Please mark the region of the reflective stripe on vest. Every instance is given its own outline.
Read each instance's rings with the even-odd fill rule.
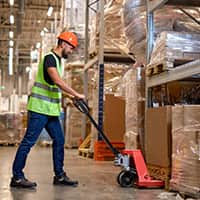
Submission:
[[[54,88],[50,87],[47,85],[41,84],[43,83],[36,82],[35,81],[34,86],[40,88],[53,92],[60,92],[62,91],[58,88]]]
[[[60,99],[50,98],[46,96],[41,95],[32,93],[31,95],[32,97],[47,101],[53,103],[59,103],[62,101]]]

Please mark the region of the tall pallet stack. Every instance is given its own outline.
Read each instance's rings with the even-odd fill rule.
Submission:
[[[104,50],[106,50],[109,52],[119,52],[119,48],[125,51],[129,51],[128,50],[126,46],[126,41],[124,33],[124,27],[123,27],[121,11],[123,6],[123,0],[113,1],[114,0],[110,0],[105,4],[104,11],[104,40]],[[99,48],[99,42],[100,22],[100,17],[99,12],[95,17],[94,15],[91,25],[90,40],[89,51],[91,55],[92,55],[97,53]]]
[[[127,71],[123,77],[121,82],[121,86],[124,90],[124,94],[126,106],[125,113],[125,133],[124,138],[126,149],[135,149],[139,148],[143,149],[144,133],[144,121],[145,99],[145,91],[144,78],[145,80],[144,72],[144,68],[140,67],[136,67],[138,68],[133,68]]]
[[[169,187],[169,182],[171,175],[171,157],[172,151],[171,128],[171,106],[163,106],[165,107],[153,108],[149,108],[147,109],[146,118],[145,147],[145,152],[146,160],[148,167],[150,175],[155,178],[163,180],[165,183],[165,188],[168,189]]]
[[[178,191],[186,195],[188,195],[198,199],[200,198],[200,175],[199,171],[200,167],[200,105],[184,105],[182,106],[176,106],[172,108],[172,145],[173,143],[172,152],[172,177],[170,182],[170,186],[171,190]]]

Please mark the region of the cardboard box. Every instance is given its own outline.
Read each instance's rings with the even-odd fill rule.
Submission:
[[[147,109],[146,122],[145,146],[146,158],[147,164],[163,167],[170,167],[171,163],[171,148],[172,150],[171,143],[171,106],[164,106],[166,107],[152,108]]]
[[[123,142],[123,140],[125,132],[125,99],[122,97],[115,96],[112,94],[107,94],[105,95],[104,110],[104,131],[109,140],[115,142]]]

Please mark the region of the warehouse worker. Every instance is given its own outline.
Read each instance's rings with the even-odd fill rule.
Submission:
[[[54,175],[53,184],[56,185],[60,185],[77,186],[78,182],[70,179],[65,172],[63,168],[64,158],[64,135],[59,121],[59,117],[61,110],[61,90],[77,98],[81,99],[85,98],[83,94],[80,94],[67,85],[61,78],[62,71],[61,62],[61,58],[67,59],[69,53],[71,53],[77,47],[78,43],[77,37],[74,33],[70,32],[62,32],[58,37],[58,42],[56,48],[54,49],[42,59],[39,65],[38,71],[35,82],[33,86],[31,94],[28,103],[28,124],[26,132],[24,137],[17,151],[12,170],[13,174],[10,184],[11,187],[20,187],[25,188],[36,187],[37,184],[28,180],[25,176],[23,170],[25,166],[26,160],[29,152],[31,148],[36,142],[43,128],[45,128],[49,134],[53,141],[53,162],[55,177]]]

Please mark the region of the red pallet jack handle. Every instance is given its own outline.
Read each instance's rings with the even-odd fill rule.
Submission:
[[[143,156],[141,150],[124,150],[123,149],[122,154],[127,154],[132,157],[135,163],[136,171],[137,171],[138,179],[137,186],[140,187],[162,187],[164,186],[164,182],[160,180],[155,180],[151,178],[148,172]]]

